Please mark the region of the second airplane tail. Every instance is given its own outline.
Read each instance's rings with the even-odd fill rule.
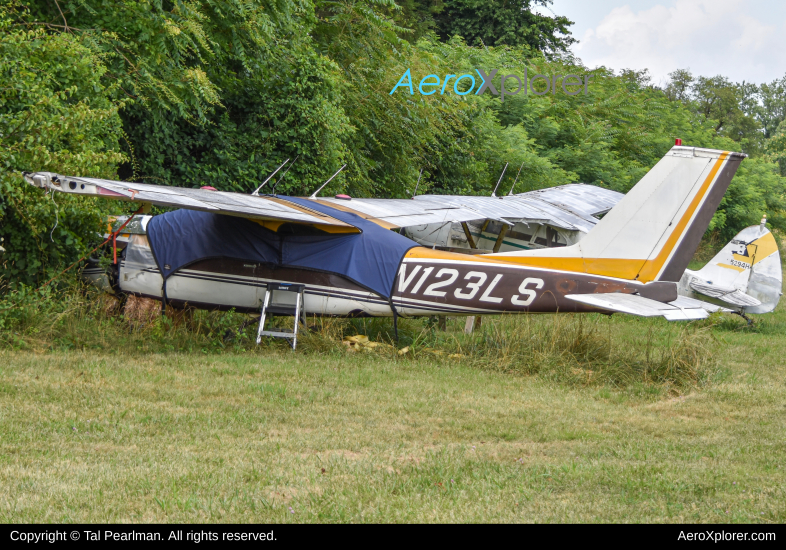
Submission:
[[[781,260],[777,243],[773,235],[766,227],[764,218],[760,225],[748,227],[735,236],[721,251],[699,271],[686,270],[679,283],[679,294],[755,314],[767,313],[775,309],[782,293],[782,275]]]

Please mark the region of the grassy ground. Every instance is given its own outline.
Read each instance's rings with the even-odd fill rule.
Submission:
[[[56,348],[0,351],[0,520],[7,522],[185,521],[288,522],[783,522],[786,518],[786,312],[783,305],[751,332],[731,318],[710,329],[716,360],[701,379],[683,389],[658,385],[593,383],[490,369],[468,355],[462,358],[352,353],[334,349],[317,354],[279,350],[219,352],[207,350],[161,353]],[[594,320],[613,337],[614,353],[625,353],[656,331],[655,339],[672,338],[679,329],[665,323],[616,316]],[[458,321],[448,328],[457,335]]]

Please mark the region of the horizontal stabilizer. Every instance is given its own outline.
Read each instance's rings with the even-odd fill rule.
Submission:
[[[733,310],[714,304],[680,295],[675,301],[669,302],[669,304],[682,308],[702,308],[711,313],[719,311],[722,312],[729,313],[733,312]]]
[[[703,319],[708,317],[709,313],[702,307],[683,307],[665,303],[631,294],[617,293],[605,293],[603,294],[590,294],[566,295],[566,298],[594,307],[610,311],[645,317],[663,317],[670,321]]]
[[[740,290],[733,288],[722,287],[716,285],[699,283],[694,281],[690,285],[693,290],[700,294],[713,298],[715,298],[734,306],[743,307],[756,306],[761,305],[761,301],[746,294]]]

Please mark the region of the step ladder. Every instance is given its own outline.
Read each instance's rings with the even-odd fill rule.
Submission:
[[[304,312],[304,292],[307,285],[279,283],[268,283],[263,301],[256,343],[260,344],[262,337],[265,336],[290,339],[293,351],[296,347],[298,326],[302,322],[304,327],[306,327]],[[268,315],[279,315],[294,316],[294,329],[265,330],[265,322]],[[294,303],[291,302],[294,296]]]

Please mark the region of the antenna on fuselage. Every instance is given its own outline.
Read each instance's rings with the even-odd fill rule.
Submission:
[[[347,164],[345,164],[324,183],[308,198],[310,199],[316,199],[319,192],[347,166]]]
[[[288,166],[286,170],[279,179],[273,186],[271,191],[271,195],[275,195],[275,191],[277,187],[281,182],[284,178],[293,165],[295,164],[299,157],[299,154],[292,163]]]
[[[424,168],[421,168],[414,192],[413,191],[412,197],[414,197],[416,196],[419,185],[419,183],[421,179],[422,173]]]
[[[514,189],[520,174],[521,170],[523,167],[524,162],[522,162],[516,177],[508,195],[509,196],[513,195],[513,191]]]
[[[504,176],[506,170],[509,163],[506,163],[501,175],[493,191],[492,192],[491,197],[496,197],[496,191],[498,188]]]
[[[259,192],[268,182],[288,161],[289,163],[289,158],[288,158],[256,189],[252,194],[254,196],[258,196]]]

